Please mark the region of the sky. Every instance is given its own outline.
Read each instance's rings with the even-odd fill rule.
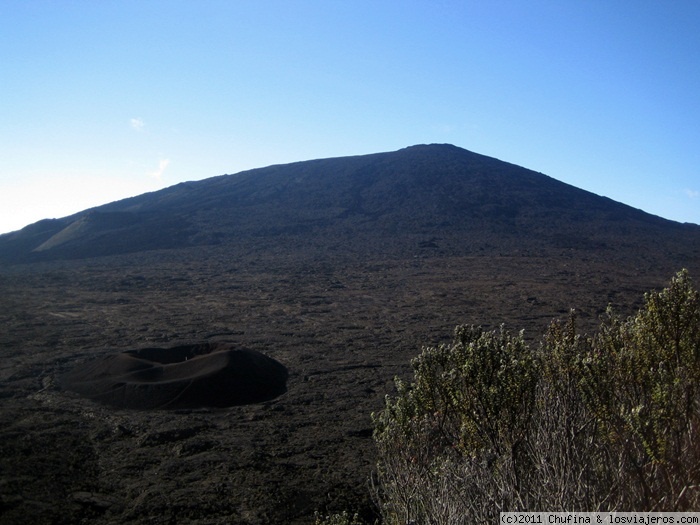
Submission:
[[[0,232],[14,231],[41,219],[63,217],[91,207],[188,181],[294,161],[392,151],[415,144],[448,143],[540,172],[567,183],[674,221],[700,223],[700,0],[424,0],[136,0],[0,0]]]

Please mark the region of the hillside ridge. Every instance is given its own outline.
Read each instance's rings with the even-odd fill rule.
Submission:
[[[698,238],[700,227],[675,223],[562,182],[541,173],[447,144],[415,145],[393,152],[310,160],[260,168],[188,182],[92,208],[64,218],[41,221],[0,237],[0,262],[27,262],[57,259],[73,259],[154,250],[225,244],[264,238],[271,242],[288,240],[291,236],[322,249],[339,241],[351,251],[364,246],[402,256],[429,242],[451,253],[465,250],[462,240],[469,237],[472,251],[528,249],[569,245],[575,236],[582,246],[599,247],[619,242],[627,236],[649,240],[688,235]]]

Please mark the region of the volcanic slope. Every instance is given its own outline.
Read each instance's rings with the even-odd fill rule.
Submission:
[[[662,287],[683,266],[700,280],[700,227],[667,221],[519,167],[448,145],[414,146],[395,152],[275,166],[184,184],[95,208],[66,218],[42,221],[0,239],[0,523],[191,524],[314,524],[314,511],[360,511],[370,524],[374,507],[368,485],[375,460],[370,415],[381,408],[395,376],[411,378],[410,361],[423,347],[447,341],[457,323],[524,330],[529,341],[538,338],[551,321],[576,308],[580,328],[591,332],[609,303],[622,315],[634,312],[646,291]],[[125,355],[201,347],[239,350],[268,356],[284,366],[287,392],[262,402],[224,408],[200,406],[152,410],[104,404],[62,387],[62,379]]]
[[[94,208],[63,219],[41,221],[16,232],[0,236],[0,262],[70,259],[193,246],[227,244],[249,247],[276,244],[339,251],[357,255],[401,257],[437,253],[455,255],[514,253],[553,248],[613,249],[645,247],[677,251],[683,241],[698,238],[698,227],[678,224],[559,182],[548,176],[450,145],[422,145],[388,153],[307,161],[258,169],[175,185],[166,189]]]

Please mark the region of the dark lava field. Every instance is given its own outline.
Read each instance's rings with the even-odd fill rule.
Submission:
[[[456,324],[472,324],[521,330],[534,345],[550,322],[576,309],[582,331],[593,332],[608,304],[621,314],[631,314],[642,304],[644,292],[665,286],[681,267],[700,280],[700,226],[672,223],[554,181],[546,176],[449,146],[423,146],[392,153],[287,165],[193,183],[63,219],[40,223],[0,238],[0,524],[310,524],[315,512],[358,511],[369,521],[374,515],[371,480],[375,460],[370,413],[380,410],[396,376],[411,378],[410,360],[426,346],[448,341]],[[288,371],[286,392],[272,399],[241,406],[137,409],[102,404],[65,389],[61,378],[98,358],[142,348],[167,348],[206,343],[259,352],[281,363]],[[216,201],[228,185],[236,186],[225,201]],[[318,183],[321,171],[333,184]]]

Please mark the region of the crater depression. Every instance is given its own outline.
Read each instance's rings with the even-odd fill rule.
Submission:
[[[122,408],[145,409],[169,409],[211,407],[225,407],[255,403],[271,400],[286,392],[287,370],[281,363],[256,351],[244,349],[236,349],[224,342],[183,345],[170,348],[147,348],[130,350],[78,365],[61,379],[65,389],[102,403]]]

